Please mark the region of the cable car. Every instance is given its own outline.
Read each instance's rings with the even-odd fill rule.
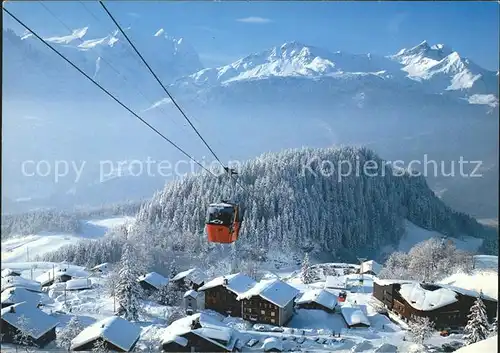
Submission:
[[[218,243],[234,243],[238,238],[240,227],[242,220],[242,213],[237,204],[227,202],[223,201],[222,203],[218,203],[210,204],[207,211],[206,228],[209,242]]]

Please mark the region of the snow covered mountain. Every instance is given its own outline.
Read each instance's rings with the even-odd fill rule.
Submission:
[[[408,73],[408,77],[420,82],[426,82],[425,88],[436,93],[447,91],[466,91],[469,98],[469,102],[473,104],[485,104],[484,102],[480,102],[480,96],[487,96],[482,99],[490,99],[488,104],[493,105],[498,105],[498,95],[494,93],[497,91],[498,83],[498,79],[495,72],[486,70],[480,67],[468,59],[462,57],[459,53],[444,45],[440,44],[430,46],[425,40],[421,44],[409,49],[403,49],[390,58],[405,66],[401,69]]]
[[[460,91],[459,98],[468,99],[470,103],[497,106],[497,74],[481,68],[469,60],[461,58],[459,54],[440,44],[431,47],[425,41],[411,49],[403,49],[395,55],[384,57],[368,54],[351,54],[338,51],[333,53],[323,49],[296,42],[289,42],[262,52],[250,55],[225,66],[217,68],[207,68],[176,81],[174,87],[182,91],[193,92],[218,86],[248,81],[270,79],[295,77],[316,80],[330,78],[342,81],[361,80],[367,77],[376,77],[375,83],[368,82],[374,89],[383,79],[396,88],[416,89],[425,93],[446,94],[450,91]]]
[[[118,30],[103,36],[90,35],[89,27],[76,29],[70,34],[43,38],[49,43],[64,54],[91,76],[106,87],[122,91],[126,88],[136,90],[138,86],[143,93],[148,94],[157,90],[156,84],[143,64]],[[135,33],[132,29],[127,29],[129,36],[147,59],[149,63],[163,82],[169,83],[178,78],[202,69],[202,65],[196,52],[185,40],[168,36],[161,30],[146,37]],[[61,69],[68,65],[58,58],[36,38],[28,33],[19,36],[10,30],[4,30],[4,57],[9,64],[6,71],[12,75],[18,74],[21,68],[14,63],[22,57],[24,63],[21,67],[36,66],[44,71],[58,69],[59,75],[57,82],[67,89],[71,81],[67,80],[65,75],[61,75]],[[47,80],[46,75],[39,73],[31,75],[21,82],[26,86],[35,81]],[[14,94],[19,92],[10,88],[8,94]],[[74,74],[74,69],[68,67],[70,74]]]

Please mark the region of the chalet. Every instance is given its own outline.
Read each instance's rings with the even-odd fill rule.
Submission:
[[[88,273],[75,267],[71,266],[64,266],[66,267],[55,268],[44,273],[36,278],[37,281],[40,282],[42,287],[49,286],[56,282],[65,282],[70,280],[74,278],[84,277],[88,277]]]
[[[375,261],[374,260],[370,260],[368,261],[362,262],[359,269],[359,274],[368,274],[376,276],[379,274],[383,267],[383,266],[379,264]]]
[[[65,290],[69,291],[73,291],[91,289],[92,287],[92,283],[89,278],[77,278],[69,280],[65,283]]]
[[[168,278],[166,278],[163,276],[155,272],[151,272],[146,274],[139,277],[138,281],[143,289],[148,292],[153,292],[159,290],[163,287],[166,286],[169,282]]]
[[[199,291],[205,293],[205,309],[210,309],[226,315],[229,315],[235,317],[242,317],[242,311],[241,302],[237,301],[237,296],[245,292],[254,286],[256,283],[253,279],[241,273],[240,273],[223,276],[215,278],[199,288]]]
[[[390,310],[399,315],[406,320],[410,320],[412,316],[416,316],[429,317],[434,323],[437,328],[449,328],[462,327],[466,325],[471,307],[476,299],[481,296],[486,308],[487,315],[490,321],[495,317],[497,309],[497,301],[478,292],[464,289],[448,285],[438,284],[421,283],[413,281],[401,281],[379,280],[374,282],[373,292],[373,296],[381,302]]]
[[[17,276],[21,276],[21,271],[8,268],[6,268],[1,271],[1,277]]]
[[[90,272],[97,273],[106,273],[109,269],[109,265],[107,262],[95,266],[90,269]]]
[[[36,307],[41,303],[42,299],[42,294],[30,291],[25,288],[21,287],[12,287],[5,290],[1,293],[1,307],[3,308],[19,303],[25,302]]]
[[[17,343],[16,338],[21,332],[28,336],[30,341],[25,343],[35,346],[43,347],[57,338],[55,329],[58,323],[56,319],[40,310],[33,305],[25,302],[21,302],[1,309],[1,324],[2,336],[1,341],[7,343]]]
[[[95,345],[101,343],[108,351],[129,352],[133,350],[140,336],[141,329],[136,325],[118,316],[113,316],[97,322],[87,327],[76,336],[71,342],[71,351],[91,351]]]
[[[367,317],[359,307],[348,304],[345,304],[340,307],[341,315],[346,324],[348,328],[369,327],[370,323]]]
[[[294,300],[300,292],[297,289],[278,279],[264,280],[257,283],[250,289],[239,295],[236,299],[241,301],[242,315],[243,319],[255,322],[264,323],[282,326],[290,320],[293,314],[294,306]]]
[[[186,291],[190,289],[198,290],[202,286],[205,284],[206,276],[204,272],[197,268],[193,268],[179,273],[172,278],[171,281],[176,284],[180,290]]]
[[[184,294],[183,299],[184,306],[187,315],[191,315],[199,311],[200,310],[204,309],[205,299],[205,292],[203,291],[195,291],[191,289]]]
[[[234,330],[225,326],[212,317],[202,313],[196,314],[182,318],[174,322],[166,329],[161,342],[161,349],[165,352],[231,352],[236,351],[237,336]]]
[[[305,292],[295,303],[297,308],[310,309],[316,309],[323,310],[327,312],[334,312],[335,308],[337,304],[337,296],[323,289],[315,289]]]
[[[33,292],[40,292],[42,291],[40,282],[30,280],[20,276],[10,276],[1,278],[1,292],[9,288],[16,287],[21,287]]]

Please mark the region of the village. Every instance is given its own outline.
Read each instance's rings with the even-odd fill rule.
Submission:
[[[2,270],[1,318],[2,322],[2,350],[15,342],[47,349],[55,345],[56,338],[62,331],[61,323],[82,315],[88,324],[69,341],[67,348],[73,351],[89,351],[101,346],[103,350],[122,351],[142,350],[172,352],[239,351],[328,351],[337,350],[356,351],[395,352],[411,345],[409,326],[416,317],[427,318],[434,324],[431,342],[445,351],[452,351],[460,347],[460,332],[467,323],[467,317],[477,298],[481,297],[489,322],[495,320],[497,313],[497,299],[494,295],[450,284],[381,279],[376,278],[382,266],[374,261],[364,261],[358,265],[337,263],[311,265],[306,273],[300,269],[279,276],[270,273],[258,282],[242,272],[210,278],[198,267],[179,272],[169,279],[156,272],[145,273],[136,280],[150,298],[168,286],[183,294],[177,309],[178,317],[163,323],[158,322],[148,326],[141,322],[128,321],[118,315],[116,303],[113,298],[106,298],[109,315],[100,312],[99,318],[88,320],[82,309],[71,303],[81,302],[90,313],[88,298],[82,299],[84,295],[94,296],[90,302],[108,297],[102,290],[102,284],[109,281],[110,265],[105,263],[88,269],[64,263],[56,265],[33,278],[33,270],[6,268]]]

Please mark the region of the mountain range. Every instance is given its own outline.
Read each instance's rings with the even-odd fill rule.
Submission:
[[[360,145],[369,146],[385,159],[422,159],[423,154],[445,162],[456,161],[461,156],[469,160],[480,160],[489,166],[496,166],[498,145],[498,73],[484,69],[446,45],[422,43],[387,56],[334,52],[297,42],[289,42],[245,57],[222,67],[204,68],[197,53],[185,40],[169,37],[162,28],[146,37],[127,29],[141,51],[198,128],[224,159],[247,159],[263,152],[301,146]],[[74,156],[89,161],[105,158],[131,159],[154,155],[160,158],[179,158],[168,147],[141,128],[111,101],[28,33],[21,36],[4,29],[4,69],[5,131],[10,137],[4,143],[12,153],[5,179],[13,191],[7,196],[12,200],[28,196],[36,198],[40,187],[33,188],[33,181],[19,176],[19,162],[29,157]],[[197,157],[205,156],[207,152],[140,61],[117,31],[100,36],[90,36],[88,28],[80,28],[67,35],[45,38],[97,80],[170,137],[180,139],[184,148]],[[97,182],[95,170],[77,185],[70,182],[56,184],[46,179],[39,179],[47,191],[36,205],[71,205],[75,203],[94,203],[93,196],[113,202],[124,198],[123,189],[137,190],[135,197],[148,196],[165,182],[165,178],[117,178],[104,184]],[[495,217],[498,209],[495,193],[497,186],[489,182],[430,176],[428,182],[441,196],[464,211],[480,217]],[[476,203],[489,205],[479,213],[458,201],[460,190],[464,184]],[[31,131],[32,116],[38,117],[36,131]],[[17,136],[24,136],[22,147]],[[110,182],[117,183],[118,187],[109,187]],[[133,139],[135,144],[124,143]]]

